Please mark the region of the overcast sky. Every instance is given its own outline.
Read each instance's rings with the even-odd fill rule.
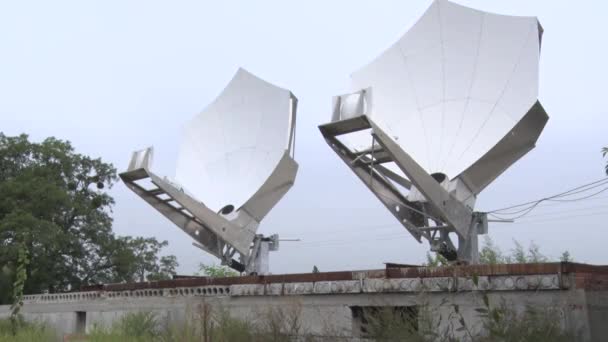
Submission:
[[[70,140],[78,151],[113,163],[120,172],[126,169],[131,151],[154,145],[156,174],[174,176],[180,126],[215,98],[240,65],[268,81],[291,90],[299,98],[296,157],[300,167],[294,187],[262,222],[261,233],[279,233],[282,238],[300,238],[303,242],[286,242],[270,258],[273,273],[309,272],[315,264],[321,271],[383,267],[382,262],[423,263],[428,244],[418,244],[325,144],[316,126],[330,120],[331,96],[348,91],[350,73],[367,63],[400,37],[428,7],[431,0],[389,1],[177,1],[1,1],[0,6],[0,130],[9,136],[27,132],[36,142],[50,136]],[[536,147],[481,194],[476,205],[479,210],[489,210],[547,196],[602,177],[604,163],[599,149],[608,144],[606,133],[608,122],[606,99],[608,25],[605,18],[608,8],[605,1],[480,1],[456,1],[474,8],[504,14],[537,16],[545,30],[542,45],[540,76],[540,100],[551,118]],[[577,261],[607,264],[608,193],[586,201],[542,206],[517,224],[491,223],[490,236],[504,251],[513,248],[513,238],[527,244],[534,240],[547,255],[557,258],[567,248]],[[153,236],[170,243],[165,252],[177,255],[183,275],[194,272],[199,262],[213,263],[218,261],[191,246],[191,239],[120,183],[110,190],[116,201],[114,209],[115,230],[118,234]]]

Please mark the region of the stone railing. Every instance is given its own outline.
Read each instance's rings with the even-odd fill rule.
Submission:
[[[368,293],[385,293],[396,292],[400,293],[433,292],[497,291],[531,291],[569,289],[569,277],[556,274],[544,274],[546,275],[490,276],[466,277],[404,278],[400,279],[364,278],[352,280],[256,284],[245,284],[218,286],[185,287],[154,289],[143,289],[116,291],[99,291],[30,295],[24,296],[24,303],[37,304],[86,301],[134,299],[143,299],[153,297],[198,297],[221,296],[273,296],[345,294]]]

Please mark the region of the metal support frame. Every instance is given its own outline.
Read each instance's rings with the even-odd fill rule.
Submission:
[[[470,263],[478,263],[478,234],[487,234],[488,222],[486,213],[473,211],[476,196],[488,185],[514,163],[533,148],[549,117],[537,100],[515,126],[487,152],[460,174],[451,179],[444,175],[430,175],[390,136],[385,133],[368,115],[373,112],[372,88],[366,88],[350,94],[335,96],[333,102],[332,122],[318,127],[331,148],[376,196],[419,243],[423,238],[428,241],[432,251],[438,252],[449,260]],[[359,151],[348,147],[338,137],[367,130],[371,131],[372,141],[371,147]],[[388,162],[395,164],[405,177],[385,166]],[[451,232],[458,236],[458,248],[454,244],[450,237]]]
[[[487,232],[487,220],[484,213],[475,213],[441,185],[419,165],[367,116],[362,115],[319,126],[320,131],[329,145],[334,151],[398,220],[419,243],[423,238],[430,242],[431,250],[439,253],[451,261],[457,260],[469,263],[478,263],[477,234]],[[371,149],[363,151],[354,151],[339,140],[338,136],[370,129],[373,141]],[[405,190],[418,191],[424,196],[424,201],[409,201],[407,194],[402,193],[398,186]],[[393,161],[408,179],[401,176],[381,165]],[[450,239],[449,233],[457,233],[459,240],[457,249]]]
[[[260,221],[272,207],[287,191],[293,183],[297,166],[287,151],[271,177],[250,200],[235,212],[228,214],[216,213],[189,195],[179,186],[152,173],[149,169],[152,157],[152,148],[134,153],[127,171],[119,175],[126,186],[195,240],[193,245],[220,259],[222,264],[241,272],[264,275],[269,273],[269,252],[279,249],[278,234],[267,237],[255,233]],[[147,187],[142,183],[148,183]]]

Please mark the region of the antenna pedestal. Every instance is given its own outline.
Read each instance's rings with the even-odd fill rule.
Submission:
[[[269,263],[269,255],[271,251],[277,251],[279,247],[279,238],[277,234],[271,235],[269,238],[259,234],[255,237],[250,256],[251,262],[246,270],[246,274],[266,275],[270,274]]]

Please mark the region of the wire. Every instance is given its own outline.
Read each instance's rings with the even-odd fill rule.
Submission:
[[[608,190],[608,186],[592,194],[576,198],[566,198],[570,196],[583,193],[599,187],[608,184],[608,178],[604,177],[602,179],[576,187],[567,191],[537,200],[490,211],[486,213],[493,217],[504,220],[513,220],[521,218],[527,215],[535,209],[540,204],[545,201],[562,202],[575,202],[591,198],[600,194],[607,190]]]
[[[605,177],[599,180],[586,184],[576,187],[572,189],[540,200],[532,201],[512,206],[491,211],[489,212],[497,212],[506,210],[519,207],[530,204],[533,204],[540,201],[553,198],[562,197],[568,195],[574,194],[594,188],[608,183],[608,178]],[[580,189],[582,191],[576,191]]]
[[[602,211],[593,211],[589,213],[583,213],[579,215],[556,216],[555,214],[559,214],[594,209],[607,208],[604,206],[595,206],[579,208],[568,210],[556,211],[529,216],[527,215],[532,211],[542,205],[556,205],[575,202],[590,199],[606,199],[608,196],[595,197],[608,190],[607,186],[593,193],[581,197],[573,198],[568,198],[574,195],[581,194],[608,184],[608,178],[604,178],[545,198],[487,212],[489,216],[505,220],[509,219],[513,220],[522,218],[526,216],[529,218],[540,217],[540,219],[526,219],[516,224],[536,224],[578,217],[594,216],[601,215],[608,215],[608,212]],[[353,236],[354,239],[335,238],[331,239],[308,240],[304,239],[303,241],[293,245],[294,248],[321,248],[363,243],[367,243],[370,241],[397,241],[404,236],[402,232],[398,233],[392,233],[386,232],[385,234],[377,235],[372,238],[368,237],[362,238]],[[372,229],[376,230],[390,229],[390,230],[401,227],[397,222],[393,223],[385,223],[373,225],[363,225],[352,227],[344,226],[336,230],[334,226],[314,231],[322,231],[324,235],[345,232],[356,234],[367,233]],[[409,208],[415,211],[432,219],[432,217],[413,208]],[[506,212],[508,209],[522,208],[517,210]]]
[[[599,212],[577,215],[573,215],[557,217],[547,218],[542,219],[538,220],[523,220],[513,223],[513,225],[528,225],[543,224],[550,223],[567,221],[568,219],[575,218],[595,216],[603,216],[608,215],[608,212]]]
[[[543,212],[539,214],[529,215],[525,219],[541,217],[545,217],[549,216],[549,217],[561,214],[576,212],[586,211],[594,209],[606,209],[607,207],[605,203],[604,205],[596,206],[582,207],[571,209],[562,210],[556,211]],[[559,203],[548,203],[551,204],[561,204]]]
[[[539,201],[531,206],[523,212],[524,213],[514,217],[504,217],[491,213],[489,213],[487,214],[491,216],[502,220],[513,220],[521,218],[527,215],[528,214],[538,206],[541,202]]]
[[[532,201],[508,207],[487,212],[492,213],[502,212],[503,215],[516,214],[527,210],[527,208],[518,211],[512,212],[504,212],[503,211],[520,207],[528,205],[533,205],[539,202],[545,201],[551,199],[579,193],[583,191],[586,191],[605,184],[608,182],[608,177],[600,180],[580,186],[570,190],[551,196],[544,198],[540,200]],[[576,191],[585,188],[587,188],[580,191]]]
[[[608,190],[608,187],[605,188],[597,192],[587,196],[579,198],[573,199],[553,199],[550,201],[563,202],[573,202],[582,200],[590,198],[595,196],[599,194],[604,192],[604,191]]]

